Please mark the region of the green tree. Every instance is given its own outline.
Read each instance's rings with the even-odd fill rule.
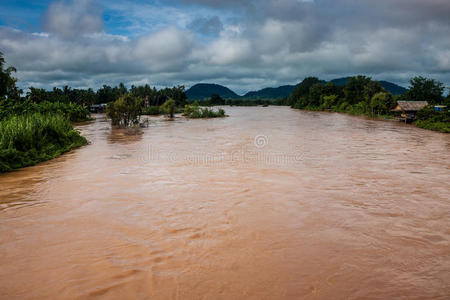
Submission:
[[[168,99],[166,102],[161,105],[161,111],[165,112],[163,113],[165,114],[171,118],[174,118],[175,109],[176,105],[175,101],[172,99]]]
[[[320,83],[316,83],[310,87],[309,94],[309,105],[314,106],[316,107],[321,105],[323,94],[324,96],[324,84]]]
[[[317,83],[310,87],[309,94],[309,105],[317,107],[323,104],[324,102],[324,98],[325,96],[336,95],[340,94],[340,89],[331,82],[329,82],[325,84],[321,83]]]
[[[436,104],[440,104],[443,102],[444,98],[443,99],[444,86],[442,82],[437,81],[433,79],[428,79],[424,77],[419,76],[411,79],[410,82],[410,86],[405,96],[408,100],[421,101],[427,101],[432,105]]]
[[[393,104],[393,98],[392,94],[385,92],[380,92],[372,96],[370,103],[371,113],[372,116],[374,116],[376,112],[377,115],[387,113],[392,106]]]
[[[326,109],[329,109],[334,107],[332,106],[336,106],[338,102],[338,96],[336,95],[325,95],[327,96],[323,96],[323,102],[322,107]]]
[[[217,94],[213,94],[210,99],[210,101],[209,101],[211,105],[223,105],[225,104],[225,100],[219,95]]]
[[[124,126],[129,126],[138,123],[141,114],[142,108],[142,99],[128,94],[125,94],[115,101],[108,104],[106,111],[107,115],[111,120],[113,125]]]
[[[293,106],[298,104],[299,100],[303,97],[309,97],[310,89],[314,84],[320,83],[320,80],[316,77],[306,77],[302,82],[298,84],[288,99],[288,105]],[[301,101],[302,104],[305,101]]]
[[[4,68],[5,61],[2,52],[0,52],[0,98],[6,98],[10,101],[17,101],[21,99],[21,95],[23,91],[16,86],[17,79],[12,76],[12,73],[16,72],[15,68],[11,66],[5,69]]]
[[[360,102],[365,100],[366,99],[366,95],[365,88],[369,83],[371,80],[371,78],[364,76],[360,75],[355,77],[350,77],[343,89],[346,101],[350,104],[352,105]]]
[[[369,81],[368,81],[364,87],[364,97],[367,103],[370,105],[370,103],[375,94],[380,93],[385,91],[380,82],[371,80]]]

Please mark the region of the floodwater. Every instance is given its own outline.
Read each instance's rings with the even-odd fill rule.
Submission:
[[[77,126],[91,144],[51,161],[0,176],[0,299],[393,299],[450,299],[450,136],[395,122],[374,121],[335,113],[304,112],[283,107],[226,108],[229,118],[204,120],[150,118],[149,127],[132,131],[113,129],[101,114],[95,122]]]

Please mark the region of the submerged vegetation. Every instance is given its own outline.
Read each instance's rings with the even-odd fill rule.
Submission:
[[[159,106],[150,106],[148,107],[143,109],[142,114],[143,115],[147,115],[151,116],[154,115],[158,115],[162,114],[162,113]]]
[[[183,115],[189,118],[211,118],[226,117],[225,111],[221,108],[220,108],[216,111],[210,108],[204,107],[200,107],[197,102],[192,105],[186,105],[184,110]]]
[[[107,115],[111,120],[113,125],[121,126],[125,127],[139,124],[139,115],[164,115],[170,119],[173,119],[176,113],[181,113],[188,118],[209,118],[226,117],[225,111],[221,108],[215,110],[208,107],[202,107],[197,100],[192,104],[187,104],[182,108],[176,105],[176,101],[170,98],[164,102],[161,106],[155,106],[143,107],[143,101],[139,98],[128,94],[123,96],[114,102],[107,105]]]
[[[175,100],[171,99],[168,99],[166,102],[161,105],[160,110],[163,113],[170,118],[174,118],[174,116],[176,109],[176,104]]]
[[[187,100],[188,104],[194,104],[195,102],[199,103],[203,106],[256,106],[281,105],[285,105],[286,100],[281,98],[277,99],[247,99],[243,98],[237,99],[223,99],[220,95],[214,94],[208,99],[199,101]]]
[[[107,116],[111,119],[112,125],[122,126],[126,127],[134,124],[135,125],[139,123],[139,120],[142,109],[142,101],[140,98],[130,95],[124,95],[115,101],[108,104],[106,110]]]
[[[61,114],[49,114],[34,113],[23,115],[14,115],[4,120],[0,121],[0,172],[7,172],[21,167],[30,166],[42,161],[48,160],[58,156],[72,149],[86,144],[87,140],[74,130],[69,120]]]

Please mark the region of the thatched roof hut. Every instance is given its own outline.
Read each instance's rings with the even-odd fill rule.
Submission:
[[[391,111],[396,112],[416,112],[428,105],[428,102],[426,101],[397,101],[397,106]]]

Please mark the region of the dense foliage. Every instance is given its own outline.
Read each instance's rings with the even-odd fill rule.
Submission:
[[[13,101],[3,98],[5,99],[0,99],[0,120],[6,119],[7,117],[12,116],[19,114],[34,113],[48,113],[61,114],[68,119],[73,122],[79,122],[89,120],[90,113],[87,107],[83,105],[75,104],[71,102],[67,103],[59,102],[51,102],[45,101],[38,104],[25,99],[26,100],[21,100]]]
[[[108,104],[106,110],[106,114],[111,120],[113,125],[122,126],[127,127],[125,126],[136,125],[139,121],[142,110],[142,99],[134,96],[130,94],[125,94],[115,101]]]
[[[22,92],[16,85],[16,79],[11,76],[15,69],[11,67],[4,69],[4,60],[0,52],[0,173],[31,165],[53,158],[76,147],[82,146],[88,142],[72,127],[71,121],[80,121],[88,119],[89,112],[85,105],[74,104],[69,101],[61,102],[57,101],[49,102],[44,98],[34,99],[29,96],[21,97]]]
[[[428,103],[433,105],[436,104],[441,104],[444,99],[443,95],[444,89],[443,83],[436,81],[433,79],[429,79],[418,76],[420,77],[415,77],[410,80],[410,85],[409,90],[405,93],[405,98],[409,100],[420,101],[428,101]]]
[[[39,162],[51,159],[76,147],[82,146],[87,143],[86,139],[73,129],[69,120],[61,114],[49,114],[34,113],[23,115],[14,115],[4,120],[0,121],[0,172],[7,172],[22,167],[33,165]]]
[[[66,103],[70,102],[82,105],[89,106],[93,104],[108,103],[113,102],[123,95],[128,94],[145,100],[147,98],[150,106],[159,106],[161,105],[170,98],[175,100],[177,106],[184,106],[186,103],[186,95],[184,90],[184,86],[180,86],[158,90],[155,88],[151,88],[148,84],[143,86],[132,86],[129,90],[122,82],[117,86],[113,87],[105,85],[95,92],[91,89],[73,89],[67,86],[63,87],[62,89],[54,88],[50,91],[48,91],[31,87],[26,96],[29,100],[35,103],[40,103],[44,101],[53,102],[61,102]]]
[[[415,125],[422,128],[438,131],[446,133],[450,133],[450,110],[446,109],[442,111],[436,112],[433,107],[429,105],[417,112],[416,118]]]
[[[449,128],[448,107],[444,112],[435,112],[432,106],[436,104],[450,105],[450,98],[444,99],[443,94],[443,84],[432,79],[428,79],[421,77],[416,77],[410,80],[411,86],[409,90],[403,95],[399,96],[395,96],[388,92],[382,87],[381,83],[364,76],[346,78],[345,84],[341,86],[336,85],[332,82],[326,83],[315,77],[309,77],[298,84],[294,91],[288,99],[287,103],[294,108],[313,110],[329,110],[339,112],[345,112],[356,115],[362,115],[371,116],[384,115],[384,116],[392,114],[391,110],[395,107],[397,100],[423,101],[427,101],[431,104],[417,114],[417,120],[415,124],[420,127],[444,132],[448,132]]]
[[[170,88],[166,88],[159,90],[152,88],[148,84],[143,86],[132,86],[129,92],[132,95],[143,99],[147,98],[150,106],[161,106],[165,102],[170,99],[174,100],[177,107],[183,107],[186,103],[187,96],[186,95],[184,86],[178,86]]]

